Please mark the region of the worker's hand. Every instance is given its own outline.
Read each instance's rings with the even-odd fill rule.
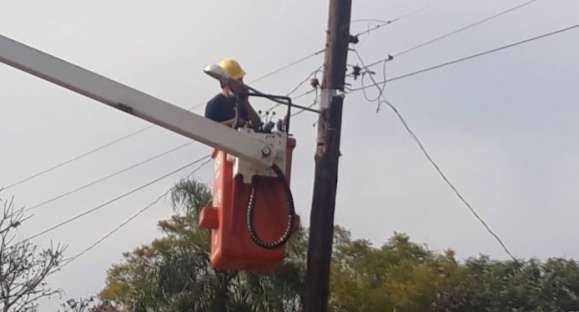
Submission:
[[[220,123],[226,126],[231,127],[233,128],[234,126],[235,120],[237,119],[233,118],[225,121],[223,121]]]

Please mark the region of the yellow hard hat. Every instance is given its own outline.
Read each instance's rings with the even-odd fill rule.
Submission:
[[[238,62],[233,59],[229,58],[225,58],[218,63],[218,65],[225,73],[230,79],[238,80],[244,77],[245,76],[245,72],[244,71]]]

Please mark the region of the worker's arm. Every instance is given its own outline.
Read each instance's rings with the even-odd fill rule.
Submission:
[[[243,104],[247,113],[248,116],[247,116],[250,121],[255,125],[259,125],[261,124],[261,120],[259,116],[252,106],[249,103],[249,101],[245,100]]]

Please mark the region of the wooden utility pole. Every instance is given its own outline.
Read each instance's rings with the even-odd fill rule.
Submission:
[[[321,112],[319,116],[317,147],[315,158],[315,179],[310,224],[306,283],[305,306],[305,312],[326,312],[328,304],[330,265],[332,253],[335,203],[338,174],[338,167],[340,152],[340,138],[345,77],[350,36],[349,30],[351,10],[351,0],[330,0],[330,5],[321,100]]]

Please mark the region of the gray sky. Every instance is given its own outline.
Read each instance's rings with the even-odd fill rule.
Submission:
[[[443,169],[518,258],[579,257],[578,235],[579,203],[579,131],[577,97],[579,34],[577,30],[387,85],[386,94],[406,118]],[[204,66],[227,56],[236,57],[245,67],[248,81],[324,46],[328,1],[109,1],[89,2],[56,0],[31,4],[13,1],[2,6],[1,33],[185,108],[201,104],[218,91],[217,83],[200,72]],[[357,92],[346,97],[336,222],[351,230],[355,238],[368,238],[379,246],[394,232],[402,232],[436,250],[453,248],[461,259],[481,253],[505,260],[507,256],[436,174],[390,110],[384,106],[380,113]],[[2,148],[0,185],[4,185],[147,125],[142,121],[8,67],[0,65],[0,141]],[[356,48],[369,63],[524,1],[500,0],[443,0],[433,4],[426,0],[354,1],[353,18],[391,19],[425,7],[423,11],[365,36]],[[396,59],[387,66],[387,75],[393,76],[575,24],[579,19],[579,0],[539,1],[525,8]],[[50,174],[0,194],[3,198],[14,194],[19,205],[29,206],[188,141],[165,130],[156,128]],[[53,286],[65,289],[65,298],[93,295],[103,287],[106,270],[126,252],[157,237],[156,222],[173,214],[165,200],[49,280]],[[209,148],[195,143],[182,151],[42,208],[21,228],[20,237],[27,237],[70,216],[90,208],[209,152]],[[170,187],[185,171],[37,240],[43,246],[52,241],[67,244],[69,256],[85,248]],[[299,213],[307,226],[310,208],[316,116],[306,113],[296,118],[293,124],[297,145],[292,183]],[[255,84],[259,89],[280,93],[287,92],[323,61],[319,56]],[[52,310],[61,300],[57,298],[42,303],[42,310]],[[198,174],[201,181],[211,182],[210,165]],[[352,25],[353,32],[366,30],[366,22]],[[269,103],[256,101],[256,107],[268,108]],[[313,99],[305,96],[299,103],[308,105]],[[357,63],[351,54],[349,64]],[[360,81],[348,81],[358,87]]]

